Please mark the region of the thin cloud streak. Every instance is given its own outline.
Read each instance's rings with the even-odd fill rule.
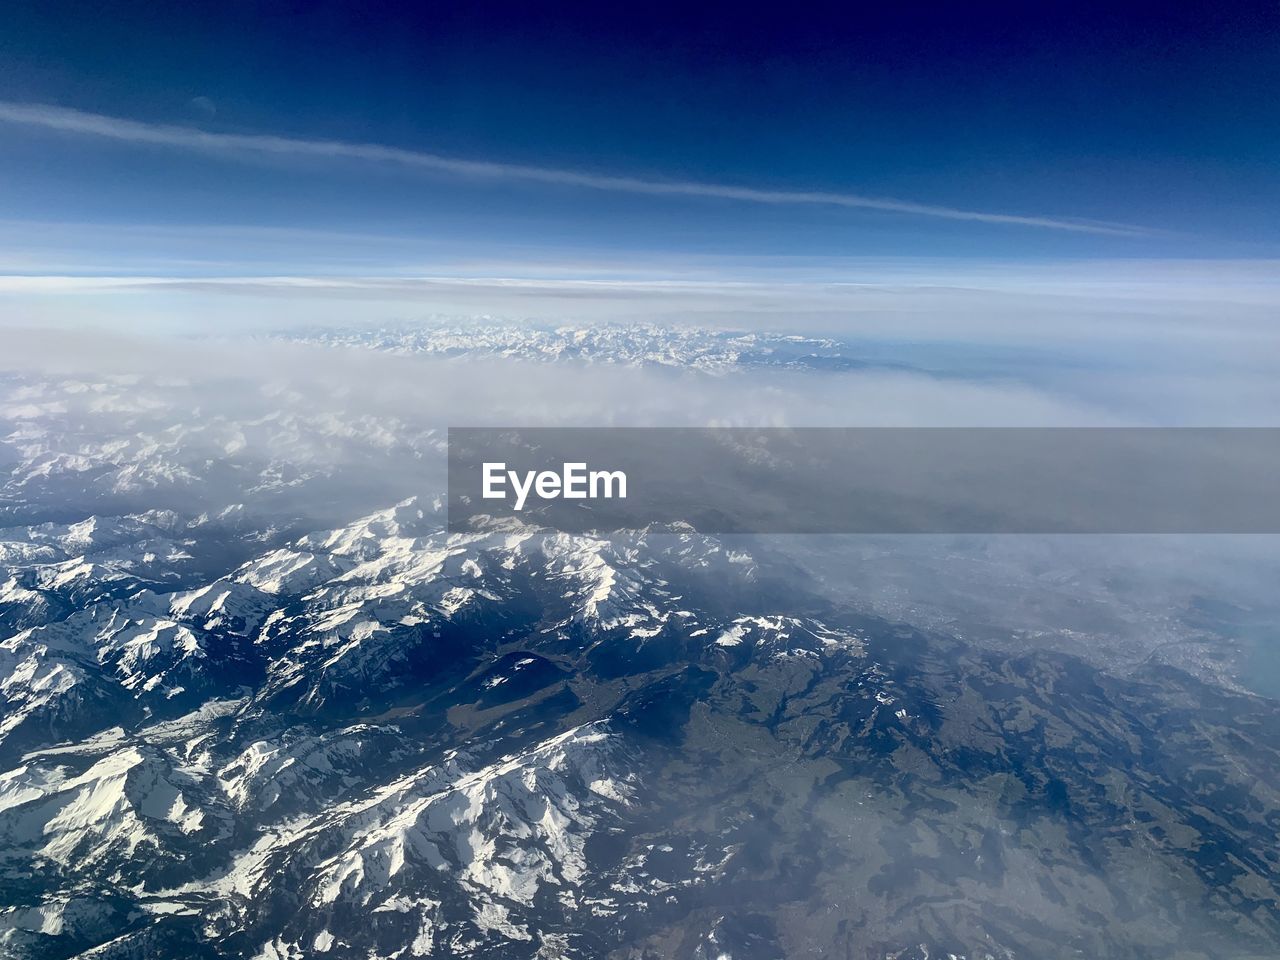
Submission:
[[[1158,235],[1158,231],[1132,225],[1073,219],[993,213],[834,192],[773,190],[697,181],[667,181],[498,162],[464,159],[377,144],[295,138],[272,135],[215,133],[191,127],[154,124],[53,106],[0,101],[0,121],[122,141],[191,150],[358,160],[392,164],[453,175],[498,180],[511,180],[642,195],[703,197],[773,205],[824,205],[983,223],[1008,225],[1103,235],[1140,237]]]

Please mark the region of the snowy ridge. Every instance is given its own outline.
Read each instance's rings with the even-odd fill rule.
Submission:
[[[324,345],[451,358],[488,357],[554,363],[577,363],[687,369],[716,373],[772,367],[812,370],[845,369],[864,366],[853,346],[834,339],[775,333],[722,330],[684,326],[672,327],[641,323],[590,327],[559,326],[483,321],[461,325],[445,322],[367,330],[324,329],[277,334],[276,339]]]
[[[373,913],[388,937],[413,930],[405,956],[472,953],[487,942],[532,942],[540,911],[586,907],[590,841],[626,810],[640,784],[629,753],[604,720],[590,720],[496,758],[468,747],[426,760],[394,721],[422,706],[391,709],[384,720],[313,729],[280,727],[270,705],[284,702],[310,716],[349,711],[356,690],[389,698],[432,680],[435,649],[464,635],[489,669],[458,682],[491,711],[545,696],[565,673],[553,655],[502,654],[504,639],[534,631],[552,644],[656,642],[660,634],[696,635],[706,617],[687,608],[669,580],[674,563],[752,580],[751,560],[688,532],[644,532],[619,540],[573,537],[503,523],[463,535],[442,531],[437,505],[409,499],[346,524],[265,548],[224,575],[165,593],[151,582],[83,604],[64,617],[19,631],[0,645],[7,732],[60,717],[72,742],[35,749],[0,777],[0,831],[14,863],[50,862],[50,889],[11,921],[9,937],[50,936],[74,898],[54,880],[62,870],[113,881],[117,893],[153,917],[196,916],[223,932],[282,931],[257,941],[252,952],[268,957],[341,950],[361,930],[355,918]],[[9,551],[16,575],[69,559],[71,549],[125,549],[158,528],[126,519],[113,526],[97,520],[32,532],[46,548]],[[127,951],[145,942],[126,934],[97,949]],[[105,716],[125,726],[87,727]],[[227,899],[226,910],[210,910],[210,897]],[[181,518],[166,516],[165,527],[182,529]],[[104,714],[99,702],[126,708]],[[140,874],[140,863],[166,864]],[[317,930],[315,912],[330,918]]]

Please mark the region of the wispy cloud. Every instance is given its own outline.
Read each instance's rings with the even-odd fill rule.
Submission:
[[[817,205],[869,210],[954,220],[1116,236],[1152,236],[1159,231],[1133,225],[1061,217],[1031,216],[972,210],[836,192],[777,190],[698,181],[648,179],[554,168],[459,158],[377,144],[287,137],[265,134],[216,133],[192,127],[155,124],[41,104],[26,104],[0,101],[0,121],[89,136],[181,149],[229,153],[341,159],[390,164],[464,177],[526,182],[641,195],[702,197],[771,205]]]

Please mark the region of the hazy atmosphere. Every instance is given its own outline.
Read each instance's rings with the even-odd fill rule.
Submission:
[[[874,534],[713,533],[692,514],[586,533],[470,500],[461,522],[447,464],[459,428],[611,427],[620,449],[649,450],[631,428],[1156,428],[1172,450],[1194,428],[1280,428],[1280,13],[1273,4],[869,7],[307,4],[16,3],[0,31],[0,959],[285,960],[439,957],[647,960],[1171,958],[1249,960],[1280,955],[1280,537],[1260,530],[1121,534]],[[672,447],[659,465],[713,521],[744,488],[777,514],[843,518],[875,511],[834,482],[785,501],[747,469],[716,475],[705,449]],[[1232,461],[1213,445],[1177,477],[1116,477],[1115,463],[1070,463],[1062,484],[1117,483],[1139,504],[1193,486],[1189,513],[1273,457],[1278,432],[1258,430],[1259,455]],[[1028,458],[1001,455],[985,496],[1032,505],[1043,494]],[[894,491],[945,518],[946,461]],[[707,432],[757,466],[791,467],[733,431]]]

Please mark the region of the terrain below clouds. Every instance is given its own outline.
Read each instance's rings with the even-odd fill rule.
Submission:
[[[736,418],[858,403],[891,390],[951,390],[947,377],[859,361],[825,338],[738,339],[738,333],[481,329],[385,332],[372,344],[331,334],[239,352],[219,343],[171,342],[143,353],[87,342],[56,356],[18,343],[33,361],[0,381],[0,953],[20,958],[297,957],[867,958],[1100,956],[1269,957],[1280,947],[1280,855],[1276,855],[1280,707],[1238,683],[1265,618],[1266,551],[1231,562],[1193,550],[1153,565],[1160,545],[1120,549],[1100,566],[1093,548],[1024,543],[720,540],[669,528],[598,540],[499,522],[450,536],[442,519],[443,426],[470,412],[497,422],[704,419],[736,398]],[[961,422],[1026,390],[1039,417],[1074,409],[1023,384],[956,383]]]

